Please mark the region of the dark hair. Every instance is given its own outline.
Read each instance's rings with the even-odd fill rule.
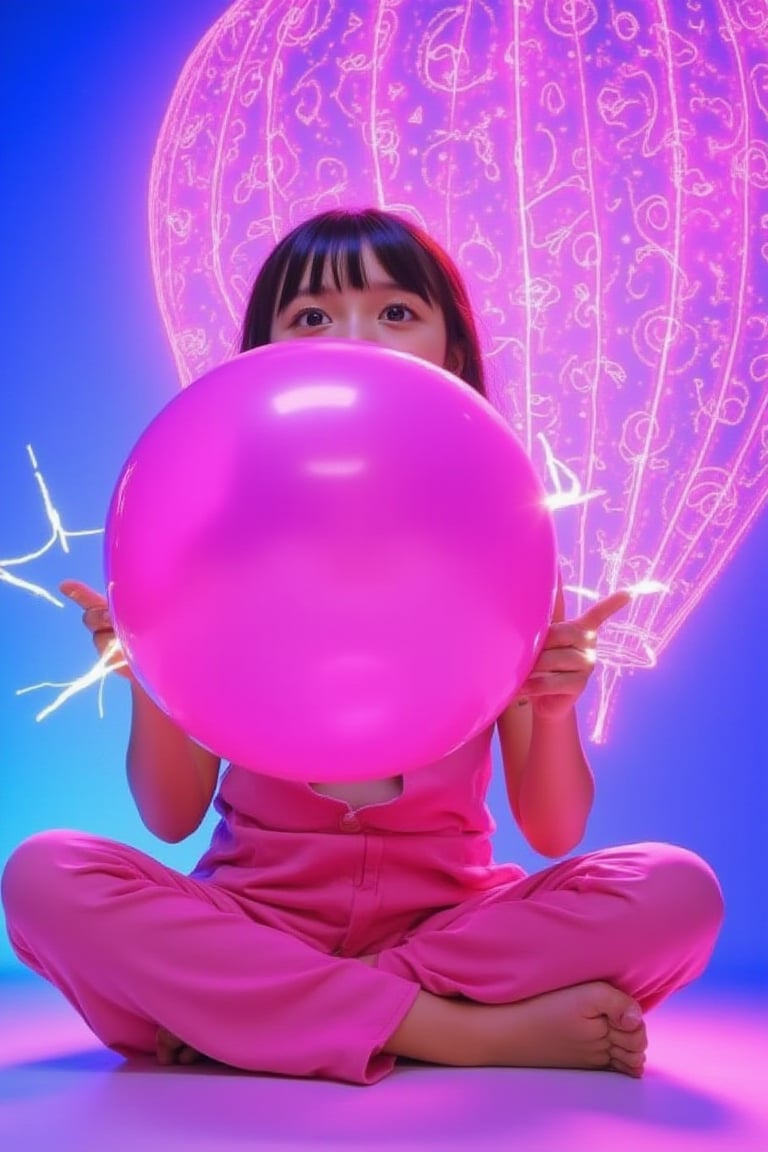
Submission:
[[[394,214],[373,208],[358,211],[332,210],[318,214],[295,228],[278,243],[263,265],[252,288],[243,323],[240,352],[269,343],[273,317],[290,304],[298,292],[306,269],[310,264],[310,292],[319,292],[328,261],[338,290],[345,279],[355,290],[366,287],[362,257],[367,246],[394,282],[441,310],[445,321],[448,351],[459,353],[462,366],[457,375],[481,394],[486,396],[483,363],[472,309],[462,276],[448,254],[423,231]]]

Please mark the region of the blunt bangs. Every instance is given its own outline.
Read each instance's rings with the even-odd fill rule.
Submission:
[[[346,285],[358,291],[368,287],[363,260],[364,250],[369,249],[393,281],[406,291],[416,294],[428,304],[434,304],[436,295],[423,250],[410,233],[395,220],[374,218],[364,215],[330,214],[317,221],[297,236],[295,242],[286,254],[280,294],[276,309],[279,314],[294,300],[309,267],[308,289],[313,295],[319,293],[329,268],[336,289],[341,291]]]

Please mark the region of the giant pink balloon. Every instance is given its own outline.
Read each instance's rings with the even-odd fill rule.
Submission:
[[[324,339],[274,344],[239,356],[205,375],[172,400],[145,430],[123,468],[108,515],[105,558],[108,594],[118,637],[134,674],[161,708],[197,741],[229,760],[276,776],[304,780],[364,779],[407,772],[444,756],[494,721],[526,677],[539,651],[551,615],[556,577],[554,532],[542,489],[525,453],[501,417],[476,392],[444,371],[400,352]]]

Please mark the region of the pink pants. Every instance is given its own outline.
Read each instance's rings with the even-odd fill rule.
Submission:
[[[319,919],[305,936],[280,928],[275,906],[259,903],[259,892],[246,883],[238,893],[210,880],[184,876],[127,846],[71,832],[51,832],[34,836],[17,849],[5,867],[2,888],[10,939],[21,960],[59,987],[104,1043],[125,1055],[154,1052],[158,1024],[210,1057],[242,1069],[372,1084],[391,1070],[395,1060],[380,1050],[411,1008],[419,990],[486,1003],[513,1002],[577,983],[604,979],[633,997],[646,1009],[701,973],[710,955],[723,916],[719,884],[707,865],[689,851],[660,844],[642,844],[582,855],[404,924],[397,944],[381,949],[376,969],[333,954],[338,927]]]

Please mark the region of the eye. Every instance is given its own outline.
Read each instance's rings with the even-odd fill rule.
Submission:
[[[312,307],[301,310],[291,321],[291,327],[306,328],[316,328],[331,322],[330,317],[321,309],[316,307]]]
[[[406,320],[415,319],[415,314],[410,308],[403,304],[397,303],[393,303],[385,308],[382,314],[387,321],[398,323]]]

